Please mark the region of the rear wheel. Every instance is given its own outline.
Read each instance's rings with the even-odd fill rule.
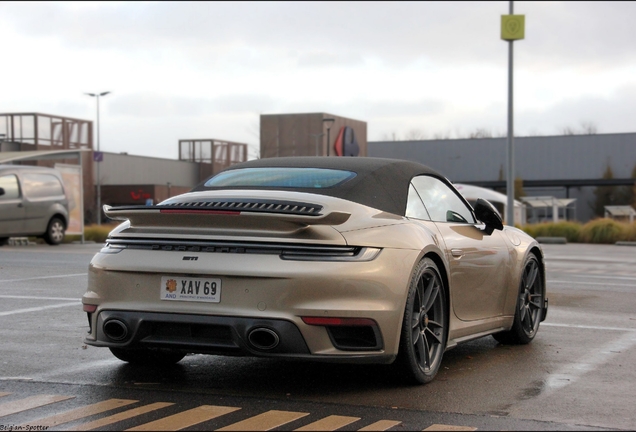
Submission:
[[[156,365],[168,365],[175,364],[184,358],[186,354],[174,350],[158,348],[139,348],[135,349],[127,348],[112,348],[111,346],[110,351],[114,356],[123,361],[136,365],[145,365],[149,366]]]
[[[499,342],[503,344],[528,344],[533,340],[538,330],[542,317],[542,308],[545,296],[543,281],[538,260],[535,255],[531,254],[526,261],[522,275],[518,294],[513,325],[511,330],[494,334],[493,337]]]
[[[431,259],[425,257],[415,269],[411,282],[407,299],[402,327],[399,352],[397,362],[402,372],[408,380],[417,383],[424,384],[433,380],[439,369],[446,346],[448,331],[448,322],[445,292],[439,270]]]
[[[64,238],[65,232],[65,227],[64,223],[61,219],[57,217],[53,217],[49,222],[46,232],[44,236],[44,240],[51,245],[57,245],[61,243]]]
[[[1,238],[0,239],[0,246],[3,246],[8,244],[9,238],[7,237],[3,237]]]

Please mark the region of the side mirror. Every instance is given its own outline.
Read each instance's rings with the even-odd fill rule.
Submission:
[[[499,230],[503,230],[503,224],[502,219],[500,215],[496,209],[489,201],[482,199],[478,199],[476,203],[474,208],[476,217],[482,222],[484,223],[486,227],[485,231],[489,236],[495,229]]]
[[[0,196],[4,195],[5,194],[5,190],[4,189],[0,187]]]

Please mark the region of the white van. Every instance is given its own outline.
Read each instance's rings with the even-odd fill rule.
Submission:
[[[32,166],[0,165],[0,245],[7,244],[9,237],[28,236],[42,237],[48,244],[56,245],[62,242],[69,221],[68,202],[60,172],[51,168]]]

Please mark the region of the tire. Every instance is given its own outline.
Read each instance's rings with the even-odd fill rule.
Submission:
[[[46,243],[50,245],[59,245],[63,241],[65,233],[65,224],[61,219],[57,217],[53,217],[49,222],[46,232],[43,237]]]
[[[139,348],[135,349],[125,348],[115,348],[111,347],[110,350],[114,356],[123,361],[135,365],[143,365],[147,366],[160,365],[170,365],[175,364],[184,358],[186,354],[181,352],[168,349],[156,348]]]
[[[445,289],[438,268],[430,258],[424,258],[417,266],[412,277],[407,298],[401,332],[399,353],[395,365],[400,368],[400,372],[410,383],[425,384],[433,380],[439,369],[446,346],[448,334],[448,315]]]
[[[9,238],[7,237],[4,237],[0,238],[0,246],[3,246],[8,244],[9,240]]]
[[[538,330],[542,317],[545,294],[541,272],[538,260],[535,255],[531,254],[526,260],[521,278],[515,311],[513,325],[510,330],[494,334],[493,337],[502,344],[517,345],[530,343],[534,338]]]

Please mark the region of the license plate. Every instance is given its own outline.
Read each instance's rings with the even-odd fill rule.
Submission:
[[[171,276],[163,276],[161,280],[160,296],[161,300],[176,301],[206,302],[219,303],[221,294],[221,278],[202,278]]]

